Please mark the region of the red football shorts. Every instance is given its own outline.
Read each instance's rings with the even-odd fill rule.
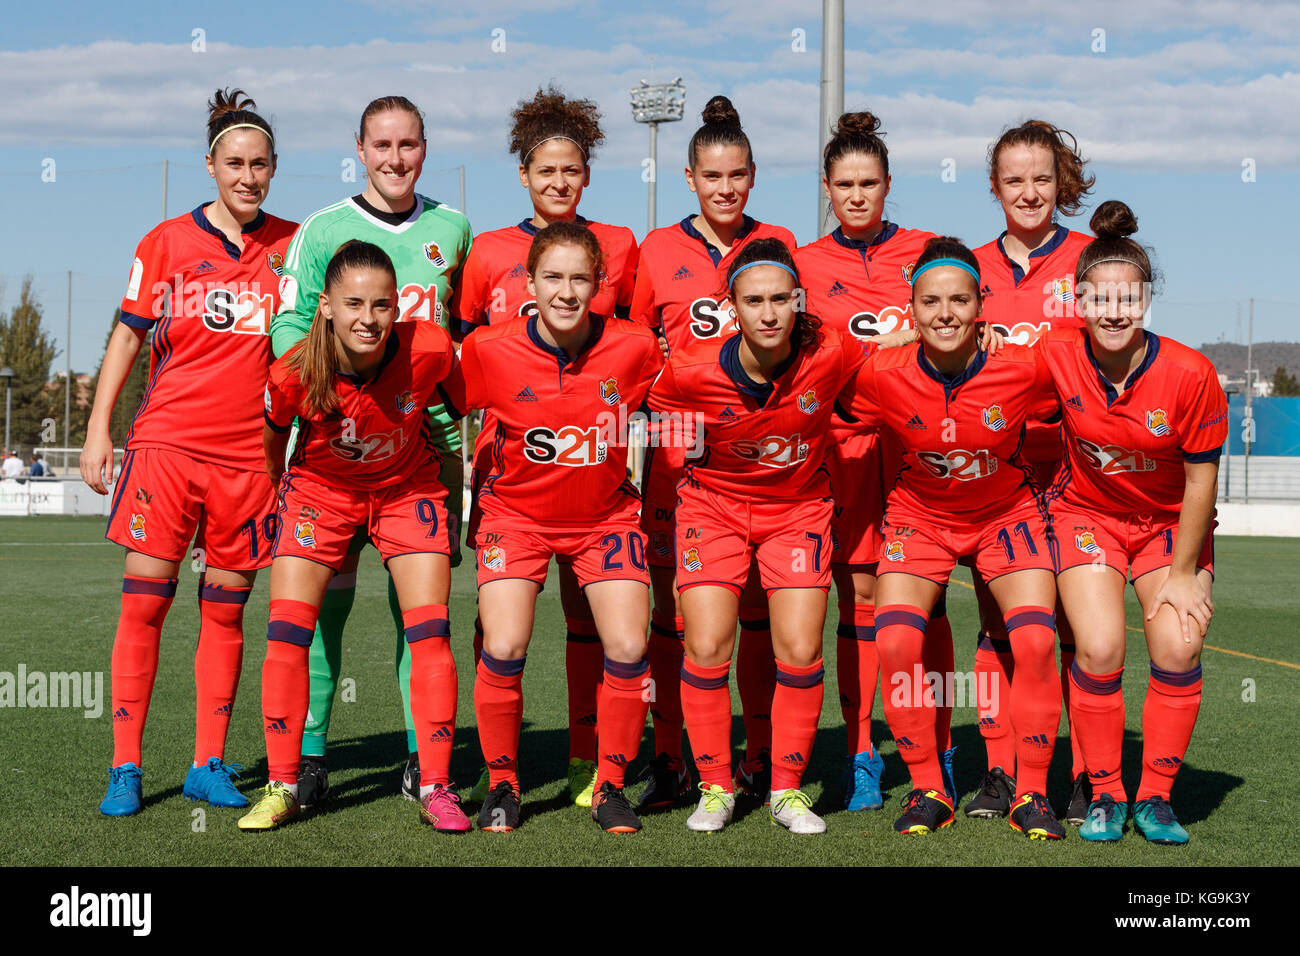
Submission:
[[[973,565],[985,582],[1009,573],[1033,569],[1053,571],[1052,542],[1034,498],[1029,497],[1004,514],[984,524],[956,523],[951,515],[913,513],[900,508],[889,508],[884,520],[883,541],[879,558],[878,575],[894,572],[908,573],[945,585],[958,558],[969,555],[973,558]]]
[[[551,556],[571,566],[580,587],[604,581],[633,580],[648,585],[646,542],[633,510],[598,523],[597,527],[561,532],[554,528],[528,527],[515,520],[485,517],[478,530],[476,550],[477,583],[479,587],[493,580],[526,579],[544,585]]]
[[[647,560],[651,566],[669,568],[676,567],[674,552],[674,518],[678,500],[677,486],[682,477],[685,464],[685,449],[680,444],[656,445],[652,444],[648,450],[644,475],[640,525],[648,541]]]
[[[1178,515],[1133,514],[1122,517],[1099,514],[1086,514],[1054,502],[1051,508],[1051,520],[1059,546],[1057,573],[1083,565],[1110,566],[1133,581],[1151,571],[1170,566],[1178,531]],[[1213,527],[1217,526],[1216,520],[1207,534],[1197,561],[1197,567],[1213,573]]]
[[[875,566],[881,546],[880,526],[884,510],[884,494],[882,488],[882,447],[876,432],[841,432],[835,431],[826,463],[831,481],[834,509],[832,517],[832,564]]]
[[[676,579],[679,590],[702,585],[726,586],[740,596],[748,577],[751,561],[757,562],[761,584],[768,593],[781,588],[830,588],[831,499],[824,498],[798,502],[737,499],[682,484],[676,522]]]
[[[269,566],[276,529],[275,489],[265,472],[229,468],[163,449],[144,448],[126,452],[113,496],[106,537],[130,550],[176,563],[191,557],[190,541],[206,565],[229,571],[249,571]]]
[[[400,485],[368,491],[330,486],[304,475],[287,472],[280,485],[279,525],[274,554],[306,558],[339,570],[358,530],[364,530],[384,561],[403,554],[430,553],[449,555],[450,547],[445,504],[448,490],[438,480],[438,468],[426,465]]]

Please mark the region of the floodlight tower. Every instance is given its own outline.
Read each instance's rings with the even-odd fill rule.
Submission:
[[[669,84],[651,84],[643,79],[640,86],[630,91],[634,121],[649,125],[648,226],[647,231],[655,229],[656,223],[657,133],[658,123],[680,121],[683,116],[686,94],[681,77],[677,77]]]

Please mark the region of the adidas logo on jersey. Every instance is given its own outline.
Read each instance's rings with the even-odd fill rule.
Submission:
[[[693,273],[685,266],[681,266],[672,276],[673,281],[690,278],[693,278]]]
[[[1078,394],[1076,394],[1066,399],[1065,403],[1067,407],[1079,412],[1083,412],[1083,406],[1081,398]]]
[[[195,276],[208,274],[216,272],[217,268],[208,261],[204,260],[199,265],[194,268],[193,273]]]
[[[911,419],[908,420],[906,427],[910,429],[923,430],[928,428],[918,414],[914,414]]]
[[[840,281],[836,280],[834,284],[830,288],[827,293],[827,297],[834,297],[845,293],[849,291]]]
[[[518,263],[507,273],[507,278],[513,279],[518,278],[523,278],[526,274],[526,268],[522,263]]]
[[[985,284],[981,287],[980,292],[982,297],[988,297],[994,294],[993,292],[988,284]]]
[[[728,405],[718,416],[718,421],[730,421],[735,420],[738,416]]]
[[[526,386],[515,396],[515,402],[535,402],[540,401],[530,387]]]

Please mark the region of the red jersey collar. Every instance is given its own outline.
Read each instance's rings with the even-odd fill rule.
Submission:
[[[715,266],[719,265],[724,257],[720,250],[711,244],[692,224],[693,215],[688,215],[678,225],[687,236],[700,242],[704,246]],[[746,214],[742,214],[742,227],[732,244],[733,252],[741,241],[757,228],[758,222]]]
[[[793,348],[787,358],[777,365],[773,371],[772,382],[755,382],[745,371],[739,356],[739,348],[742,334],[735,333],[722,343],[719,353],[719,366],[741,392],[754,398],[760,407],[764,407],[774,392],[776,379],[780,378],[794,363],[798,356],[798,349]]]
[[[1140,364],[1127,378],[1124,385],[1124,394],[1128,394],[1130,390],[1141,376],[1152,366],[1159,352],[1160,340],[1157,335],[1144,329],[1143,332],[1146,338],[1146,352]],[[1093,367],[1105,395],[1108,407],[1120,397],[1118,391],[1102,372],[1092,349],[1090,336],[1085,328],[1079,332],[1083,335],[1086,354]]]
[[[531,237],[535,237],[541,230],[532,223],[531,218],[526,218],[516,225],[523,232]],[[581,225],[589,225],[589,221],[579,215],[575,218],[574,222]]]
[[[1058,223],[1054,235],[1048,242],[1028,254],[1030,259],[1048,256],[1062,245],[1070,233],[1068,228]],[[1019,264],[1015,262],[1006,254],[1003,242],[1008,230],[1004,230],[996,240],[996,246],[1011,269],[1014,283],[1018,285],[1023,278],[1025,274],[1020,268]]]
[[[387,341],[384,355],[371,378],[367,380],[363,380],[357,375],[340,371],[336,373],[338,377],[346,381],[358,389],[374,384],[387,366],[396,356],[400,348],[395,327],[390,329],[390,333]]]
[[[225,234],[214,226],[209,221],[203,211],[205,204],[201,204],[191,212],[192,219],[197,227],[219,239],[229,256],[236,261],[241,260],[241,251],[233,244],[229,240]],[[265,224],[266,214],[259,208],[255,218],[241,227],[241,234],[247,234],[257,231]]]
[[[605,323],[604,317],[593,313],[588,316],[592,326],[592,333],[577,355],[570,356],[566,350],[557,346],[552,346],[541,337],[537,327],[538,318],[536,314],[529,316],[526,324],[528,337],[536,347],[556,358],[562,371],[566,365],[571,364],[593,348],[601,338]]]
[[[842,226],[837,226],[831,235],[836,243],[846,248],[863,251],[886,242],[894,236],[900,227],[895,223],[886,221],[881,231],[872,239],[866,241],[849,238],[843,232]]]
[[[922,345],[918,343],[917,348],[917,359],[920,367],[924,373],[944,387],[945,395],[949,395],[961,385],[973,378],[986,364],[988,356],[987,350],[978,350],[974,359],[966,368],[953,375],[946,374],[938,370],[926,356]]]

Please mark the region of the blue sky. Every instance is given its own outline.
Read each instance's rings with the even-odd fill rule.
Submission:
[[[606,135],[581,209],[586,216],[645,231],[644,130],[631,121],[626,92],[642,78],[685,78],[688,119],[660,130],[659,225],[697,209],[679,171],[700,109],[713,92],[731,95],[753,142],[759,173],[748,211],[788,226],[803,243],[815,237],[820,6],[815,0],[705,0],[641,4],[522,0],[461,5],[406,2],[285,3],[176,5],[132,15],[129,4],[49,3],[6,13],[0,43],[0,188],[8,227],[0,236],[2,306],[12,305],[23,274],[33,274],[51,332],[64,343],[66,270],[73,270],[72,367],[93,372],[137,241],[161,218],[161,160],[170,160],[168,215],[174,216],[214,196],[203,168],[205,101],[217,86],[241,85],[276,126],[280,165],[266,209],[293,220],[361,188],[340,176],[361,109],[374,96],[401,92],[428,115],[429,150],[420,191],[457,204],[457,164],[467,165],[466,210],[477,232],[514,222],[531,213],[506,148],[507,115],[514,102],[548,81],[601,104]],[[1291,264],[1300,187],[1300,6],[1284,3],[1152,0],[1066,5],[1038,0],[922,5],[906,0],[846,3],[846,108],[870,108],[883,118],[894,176],[888,218],[982,244],[1002,230],[1002,214],[988,193],[985,151],[1002,129],[1029,117],[1043,117],[1075,132],[1098,180],[1094,198],[1071,226],[1083,230],[1097,201],[1121,197],[1133,207],[1167,281],[1155,311],[1156,330],[1192,343],[1239,339],[1237,313],[1255,296],[1255,339],[1299,340],[1300,299]],[[956,181],[939,178],[947,159],[956,163]],[[54,159],[55,181],[40,178],[46,159]],[[1254,181],[1242,181],[1246,161],[1253,161]]]

